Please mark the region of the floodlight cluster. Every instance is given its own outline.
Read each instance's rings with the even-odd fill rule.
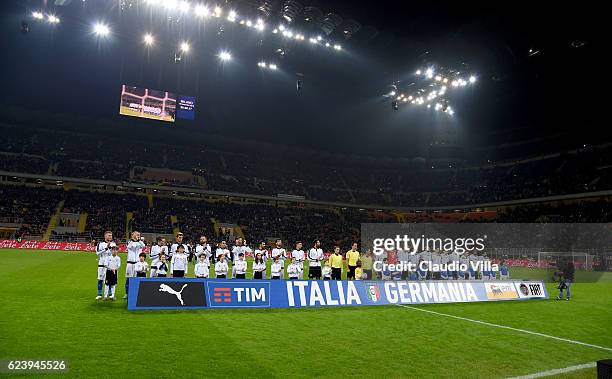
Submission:
[[[264,32],[268,27],[262,19],[253,20],[238,14],[236,10],[232,9],[225,9],[219,5],[211,6],[201,3],[193,4],[184,0],[145,0],[145,4],[162,8],[169,12],[179,12],[185,15],[193,14],[199,20],[210,18],[224,19],[231,23],[236,23],[255,30],[259,32]],[[272,29],[272,34],[276,34],[282,37],[286,40],[291,40],[300,42],[308,40],[311,45],[319,45],[327,47],[337,51],[341,51],[343,46],[330,40],[326,40],[320,35],[315,35],[308,38],[302,33],[296,30],[291,30],[282,23],[277,27]]]
[[[57,24],[61,21],[60,20],[57,16],[53,14],[49,14],[45,15],[45,14],[39,11],[33,11],[32,13],[32,17],[36,20],[42,21],[46,21],[51,24]]]
[[[278,66],[274,63],[268,63],[264,61],[261,61],[257,64],[259,68],[266,69],[274,71],[278,69]]]
[[[460,88],[475,84],[477,80],[476,76],[472,75],[465,79],[459,71],[444,69],[435,69],[434,67],[420,68],[415,71],[416,80],[411,82],[409,86],[411,90],[407,95],[395,87],[386,96],[392,98],[394,109],[401,103],[405,103],[418,106],[424,105],[429,109],[433,108],[436,111],[441,111],[453,115],[454,111],[450,105],[446,96],[449,90]]]

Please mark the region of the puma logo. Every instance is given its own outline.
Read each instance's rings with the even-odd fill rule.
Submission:
[[[184,305],[184,303],[182,297],[182,292],[188,284],[184,284],[181,289],[181,290],[177,292],[169,286],[165,284],[160,284],[159,290],[158,291],[162,292],[166,292],[175,295],[182,305]]]

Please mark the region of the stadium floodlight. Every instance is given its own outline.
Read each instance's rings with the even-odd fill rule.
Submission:
[[[180,51],[184,53],[186,53],[190,50],[190,46],[188,42],[185,41],[180,44]]]
[[[476,81],[476,77],[472,75],[471,77],[470,75],[469,82],[469,83],[474,84]]]
[[[257,20],[255,27],[257,30],[262,31],[265,29],[265,24],[261,18]]]
[[[416,72],[417,77],[418,75],[422,75],[420,74],[422,73],[420,69],[419,68]]]
[[[327,43],[326,41],[325,45],[326,47],[330,47],[331,46],[328,41]]]
[[[446,83],[444,84],[448,83],[448,78],[444,77],[446,78],[443,78],[443,83]]]
[[[213,15],[216,17],[221,17],[222,13],[222,8],[218,6],[215,6],[214,8]]]
[[[260,62],[258,62],[258,66],[261,68],[266,68],[267,66],[266,62],[262,61]]]
[[[436,75],[435,77],[435,81],[441,81],[442,79],[442,77],[440,75]]]
[[[93,29],[95,34],[99,35],[97,36],[105,37],[109,35],[110,33],[110,28],[105,24],[100,22],[95,24]]]
[[[223,61],[227,61],[231,60],[232,57],[230,53],[226,51],[223,51],[218,54],[218,58]]]
[[[269,69],[273,70],[277,70],[277,65],[275,64],[269,64]]]
[[[227,20],[231,22],[235,22],[237,15],[235,11],[234,10],[230,10],[228,14]]]
[[[275,34],[279,33],[278,32],[278,29],[274,28],[276,29],[273,29],[272,33]]]
[[[431,79],[433,77],[434,73],[434,72],[432,68],[428,68],[425,73],[427,77]]]
[[[459,85],[459,81],[455,80],[454,79],[451,83],[451,84],[453,87],[457,87]]]
[[[249,27],[253,26],[252,25],[252,22],[249,20],[246,21],[246,26]]]
[[[389,94],[389,96],[395,96],[396,94],[396,92],[392,90]]]
[[[195,15],[202,18],[208,16],[209,12],[207,7],[206,6],[202,4],[199,4],[195,6],[194,11]]]
[[[183,13],[189,12],[190,8],[190,4],[185,0],[182,0],[179,5],[179,10],[180,8],[181,12],[185,12]]]
[[[309,42],[313,44],[317,44],[318,42],[319,41],[315,38],[309,38]]]
[[[279,25],[278,29],[281,31],[284,31],[285,29],[284,25],[280,24],[282,25]]]
[[[335,46],[334,44],[334,49],[340,51],[342,49],[341,45],[337,44]]]
[[[48,22],[54,24],[56,24],[60,22],[60,19],[54,15],[48,15]]]
[[[318,41],[322,41],[323,37],[322,39],[322,36],[319,35],[316,37]]]
[[[175,9],[178,5],[178,0],[164,0],[163,3],[164,7],[169,10]]]
[[[431,104],[427,104],[427,108],[431,108]]]
[[[145,44],[145,45],[150,46],[154,43],[154,36],[149,33],[148,33],[144,35],[143,40]]]
[[[35,11],[32,13],[32,17],[36,19],[41,20],[45,17],[44,16],[42,12]]]

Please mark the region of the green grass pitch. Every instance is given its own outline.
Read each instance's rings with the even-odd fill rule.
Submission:
[[[581,364],[612,357],[612,352],[495,327],[454,319],[399,306],[349,307],[344,308],[174,311],[127,311],[125,299],[112,302],[95,301],[97,258],[92,253],[0,250],[0,292],[2,296],[0,327],[0,359],[68,359],[70,376],[161,377],[346,377],[373,378],[378,377],[493,378],[523,375]],[[424,305],[419,308],[532,331],[606,347],[612,347],[612,274],[606,274],[599,282],[574,284],[572,301],[543,300],[461,304]],[[595,368],[565,374],[567,378],[595,377]],[[124,294],[123,266],[117,290],[118,298]],[[517,277],[527,273],[512,270],[513,277]],[[550,295],[555,296],[554,284],[549,286]]]

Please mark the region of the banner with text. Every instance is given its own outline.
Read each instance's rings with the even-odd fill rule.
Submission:
[[[452,280],[442,281],[322,281],[300,280],[247,280],[160,278],[131,278],[129,284],[128,310],[235,308],[294,308],[311,307],[446,303],[540,299],[547,299],[548,295],[545,284],[540,280],[471,281]]]

